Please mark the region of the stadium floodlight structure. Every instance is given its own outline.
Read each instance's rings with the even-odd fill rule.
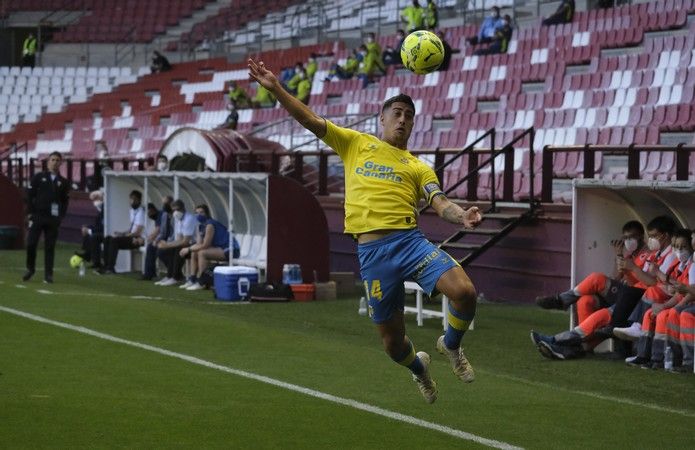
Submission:
[[[240,258],[228,261],[230,265],[256,266],[269,281],[281,281],[283,264],[294,263],[301,265],[304,281],[327,281],[329,272],[329,241],[326,217],[318,201],[308,190],[291,178],[263,173],[226,173],[204,172],[134,172],[105,170],[104,225],[106,234],[128,229],[130,225],[128,210],[128,195],[134,188],[143,192],[143,205],[152,202],[159,207],[162,197],[169,195],[184,202],[187,211],[192,212],[197,204],[208,204],[211,216],[227,226],[231,235],[237,238],[241,247]],[[138,252],[119,252],[116,271],[130,271],[138,268]],[[147,229],[151,229],[153,222],[148,220]]]

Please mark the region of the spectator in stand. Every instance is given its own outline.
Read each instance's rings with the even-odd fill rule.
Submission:
[[[147,212],[148,218],[154,222],[154,227],[146,239],[145,271],[141,279],[148,281],[154,279],[156,275],[157,246],[159,242],[166,242],[173,234],[173,230],[171,212],[171,207],[172,197],[168,196],[162,199],[162,209],[159,211],[153,203],[149,203],[147,207]]]
[[[151,72],[154,73],[159,73],[169,71],[173,68],[166,57],[156,50],[154,50],[152,59]]]
[[[165,172],[169,170],[169,164],[168,159],[165,155],[161,154],[157,156],[157,160],[155,168],[156,168],[156,171],[163,172]]]
[[[185,261],[180,255],[180,250],[190,246],[193,242],[196,226],[196,219],[194,215],[186,212],[184,204],[182,200],[178,199],[171,203],[172,215],[174,219],[174,226],[173,237],[167,241],[160,241],[157,246],[158,248],[157,255],[167,268],[167,276],[154,284],[168,287],[177,284],[183,277],[181,271]]]
[[[195,211],[198,224],[198,230],[196,243],[186,248],[181,249],[180,253],[181,257],[191,257],[191,269],[193,274],[189,279],[186,284],[181,285],[180,288],[190,290],[199,290],[205,288],[199,281],[208,266],[208,261],[224,261],[229,260],[230,256],[229,233],[228,228],[218,221],[211,218],[210,212],[207,205],[202,204],[197,206]],[[233,238],[232,253],[231,258],[238,258],[239,254],[239,243]]]
[[[388,45],[382,54],[382,60],[384,65],[387,66],[392,65],[396,65],[401,63],[400,52],[395,50],[392,46]]]
[[[506,53],[512,35],[511,18],[509,15],[505,15],[496,30],[492,41],[487,48],[479,49],[474,52],[474,55],[484,55]]]
[[[307,64],[305,68],[306,74],[308,79],[312,81],[315,74],[318,68],[318,65],[316,59],[316,55],[315,53],[311,53],[310,57],[308,59]]]
[[[495,36],[496,29],[500,27],[502,20],[500,16],[500,8],[494,5],[491,9],[491,14],[485,18],[477,35],[466,40],[470,45],[474,45],[492,42]]]
[[[225,129],[236,130],[238,125],[239,115],[236,107],[236,103],[233,101],[229,101],[227,104],[227,110],[230,112],[225,120],[225,122],[219,127]]]
[[[286,67],[281,70],[279,80],[283,86],[286,86],[289,81],[294,75],[295,70],[294,67]]]
[[[414,31],[423,29],[424,25],[425,10],[421,7],[418,0],[413,0],[411,5],[404,8],[401,13],[401,21],[407,23],[407,28],[409,34]]]
[[[376,66],[376,58],[373,53],[368,53],[366,46],[362,45],[359,50],[359,55],[361,55],[362,59],[358,69],[358,77],[362,82],[362,87],[366,88],[370,81],[372,81],[375,72]]]
[[[649,238],[648,247],[651,252],[641,270],[633,258],[617,258],[616,266],[619,271],[630,271],[637,283],[633,286],[645,290],[642,298],[633,312],[631,318],[635,315],[635,311],[642,310],[641,303],[645,302],[645,296],[653,303],[658,294],[657,278],[655,274],[659,271],[664,272],[668,271],[675,258],[670,245],[671,237],[675,228],[675,222],[668,216],[659,216],[651,221],[647,226],[647,230]],[[542,355],[550,359],[570,359],[583,356],[586,349],[591,349],[600,342],[597,332],[610,324],[613,318],[613,308],[601,308],[590,315],[572,330],[561,333],[554,336],[541,335],[532,331],[531,335],[533,341]],[[618,327],[612,331],[617,336]],[[638,314],[640,323],[642,319],[642,314]],[[604,333],[600,333],[602,338],[607,337]]]
[[[376,37],[375,33],[371,32],[366,35],[364,44],[367,50],[367,54],[371,55],[374,62],[376,68],[380,70],[382,74],[385,74],[386,72],[384,64],[382,60],[382,52],[381,47],[376,40]]]
[[[143,234],[145,225],[145,212],[141,205],[142,199],[142,194],[139,190],[134,190],[129,194],[130,208],[130,226],[128,231],[116,232],[112,235],[106,236],[104,240],[104,259],[102,268],[96,272],[99,274],[111,274],[115,273],[115,265],[117,260],[117,256],[120,249],[133,249],[138,248],[144,244]]]
[[[657,274],[660,285],[670,298],[663,303],[653,303],[651,308],[647,309],[643,317],[641,335],[637,342],[637,355],[627,358],[626,362],[631,365],[641,365],[646,368],[659,369],[664,369],[664,352],[667,345],[672,349],[676,365],[680,365],[682,357],[681,347],[676,340],[669,340],[669,318],[674,307],[682,307],[685,303],[685,296],[676,290],[676,285],[687,286],[695,283],[695,268],[692,264],[693,247],[691,241],[691,231],[687,229],[679,229],[674,234],[673,250],[676,255],[677,261],[666,274]]]
[[[550,16],[542,21],[542,25],[546,26],[567,23],[573,22],[572,21],[575,10],[575,0],[562,0],[555,13]]]
[[[243,109],[249,107],[249,98],[247,92],[234,81],[230,81],[229,88],[227,95],[228,103],[234,102],[236,109]]]
[[[436,3],[432,0],[427,0],[427,4],[425,10],[425,15],[424,20],[426,27],[430,30],[435,30],[438,25],[438,9]]]
[[[304,72],[304,68],[301,62],[297,62],[294,68],[292,78],[288,81],[286,85],[286,89],[292,94],[296,96],[297,92],[297,86],[301,80],[300,75],[301,72]]]
[[[46,164],[47,170],[36,174],[31,178],[27,196],[27,219],[29,226],[26,249],[26,271],[21,280],[26,282],[35,274],[37,246],[42,233],[44,237],[44,283],[53,283],[53,276],[55,245],[61,223],[66,214],[69,201],[70,186],[68,180],[60,175],[59,169],[63,159],[61,152],[54,151],[50,153]]]
[[[395,49],[398,53],[400,53],[403,42],[405,39],[405,33],[402,29],[398,29],[396,33],[396,37],[397,37]]]
[[[359,65],[359,61],[357,55],[357,51],[353,50],[352,54],[348,56],[344,66],[340,66],[339,64],[335,63],[331,68],[328,75],[324,80],[326,82],[330,82],[333,78],[344,79],[351,79],[355,74],[358,69]]]
[[[258,84],[256,92],[254,96],[251,100],[252,107],[257,108],[270,108],[274,107],[276,103],[276,99],[274,95],[264,87],[262,85]]]
[[[297,92],[296,96],[298,100],[305,104],[308,104],[312,86],[311,81],[308,77],[304,69],[303,69],[298,72],[299,77],[299,81],[297,85]]]
[[[437,34],[441,41],[443,45],[444,49],[444,58],[441,65],[437,70],[440,71],[447,71],[449,67],[452,54],[452,49],[448,43],[443,32],[440,29]]]
[[[101,247],[104,239],[103,212],[103,193],[100,191],[93,191],[88,195],[98,213],[91,226],[81,226],[82,242],[81,250],[74,253],[81,257],[86,261],[92,263],[90,268],[97,270],[101,268]]]
[[[30,32],[26,39],[25,39],[23,43],[22,56],[22,66],[34,68],[35,64],[35,57],[37,45],[37,40],[35,36]]]

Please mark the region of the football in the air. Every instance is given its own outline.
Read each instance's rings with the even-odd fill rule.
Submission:
[[[79,268],[83,261],[83,258],[78,255],[72,255],[69,261],[70,265],[71,268],[75,269]]]
[[[426,74],[434,71],[442,64],[444,57],[444,47],[439,37],[435,34],[429,31],[413,31],[405,38],[401,47],[401,60],[406,68],[417,74]]]

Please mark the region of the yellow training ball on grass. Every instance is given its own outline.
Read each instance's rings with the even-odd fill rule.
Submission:
[[[401,60],[406,68],[417,74],[426,74],[435,71],[442,64],[444,57],[444,47],[442,42],[438,36],[431,31],[415,31],[411,33],[405,38],[401,47]]]
[[[70,258],[69,263],[71,268],[75,269],[79,268],[83,261],[83,258],[78,255],[74,255]]]

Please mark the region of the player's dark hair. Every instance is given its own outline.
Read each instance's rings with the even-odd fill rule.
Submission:
[[[382,113],[389,108],[392,104],[397,103],[404,103],[408,105],[413,109],[413,113],[415,113],[415,106],[413,101],[411,97],[405,94],[399,94],[386,100],[383,105],[382,109]]]
[[[172,202],[171,205],[172,211],[175,207],[176,208],[182,211],[185,211],[185,207],[184,203],[181,199],[177,199]]]
[[[148,212],[151,211],[158,211],[154,203],[150,202],[147,204],[147,208]]]
[[[196,209],[202,209],[205,213],[206,217],[210,218],[210,212],[209,207],[205,204],[200,204],[196,206]]]
[[[168,157],[163,154],[161,154],[157,156],[158,161],[159,160],[163,160],[168,162]]]
[[[130,192],[129,197],[134,197],[139,201],[143,200],[142,199],[142,193],[138,190],[134,190]]]
[[[690,248],[691,244],[691,236],[692,232],[690,229],[684,228],[679,228],[673,233],[672,237],[677,239],[678,238],[683,238],[687,243]]]
[[[632,231],[636,231],[640,236],[644,236],[645,231],[643,226],[640,221],[632,220],[627,222],[623,225],[622,230],[623,232]]]
[[[63,155],[59,152],[58,151],[54,151],[49,154],[49,158],[53,156],[57,156],[58,158],[62,160],[63,159]]]
[[[647,230],[656,230],[659,232],[667,234],[672,235],[677,227],[676,223],[674,219],[665,215],[655,217],[649,222],[647,226]]]

